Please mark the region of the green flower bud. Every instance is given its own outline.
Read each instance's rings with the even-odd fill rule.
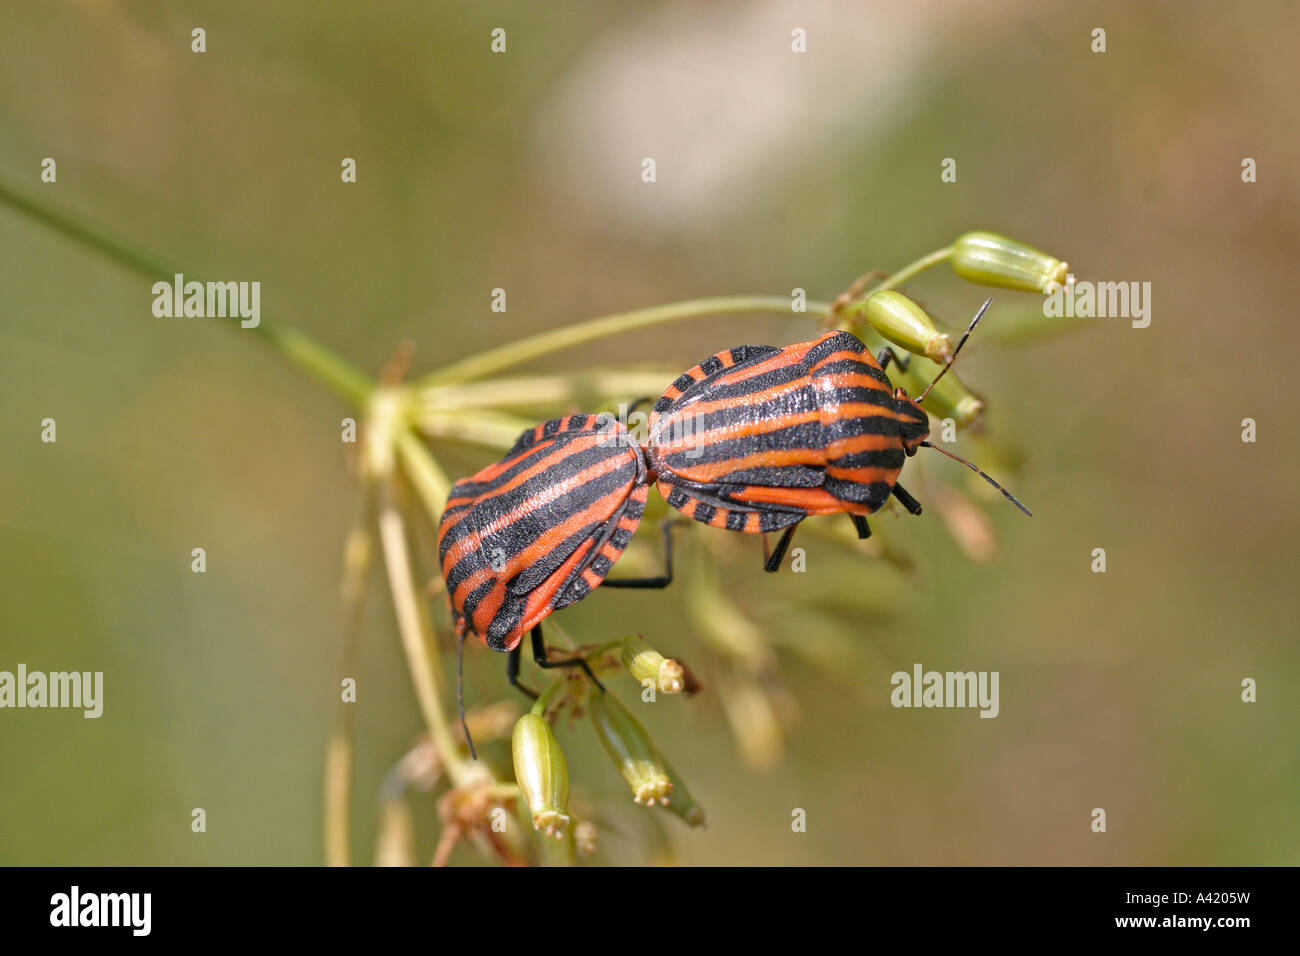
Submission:
[[[971,232],[960,237],[953,245],[950,261],[955,272],[962,278],[978,284],[1009,288],[1024,291],[1045,291],[1051,283],[1064,283],[1068,272],[1068,265],[1034,248],[997,234],[986,232]]]
[[[609,692],[593,695],[588,705],[594,727],[603,748],[633,791],[635,802],[652,806],[656,801],[667,806],[673,786],[661,755],[643,727],[623,705]]]
[[[558,741],[549,724],[543,717],[527,712],[515,724],[512,739],[512,746],[516,779],[531,812],[534,827],[560,839],[570,820],[567,809],[569,786],[566,762]]]
[[[937,362],[947,361],[951,356],[951,343],[947,334],[938,331],[933,321],[921,307],[901,293],[891,290],[884,290],[872,294],[865,300],[864,313],[867,319],[881,336],[917,355],[923,355]]]
[[[685,672],[683,666],[675,660],[665,658],[638,635],[630,635],[624,639],[621,652],[622,663],[633,678],[643,686],[646,680],[651,680],[658,691],[665,693],[677,693],[683,690],[685,683]]]

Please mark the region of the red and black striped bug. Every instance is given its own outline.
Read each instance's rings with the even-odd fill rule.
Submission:
[[[930,447],[928,417],[919,402],[946,372],[992,300],[978,312],[949,361],[918,399],[911,399],[902,388],[892,388],[884,370],[896,355],[887,347],[875,360],[861,341],[847,331],[829,331],[816,340],[783,347],[743,346],[720,352],[680,376],[653,406],[646,449],[647,463],[668,503],[698,521],[747,534],[785,530],[765,564],[766,571],[777,571],[798,522],[811,515],[848,513],[862,539],[871,533],[865,517],[881,508],[892,494],[911,514],[920,515],[922,506],[897,482],[904,463],[922,447]],[[1000,485],[970,462],[937,448],[980,474],[1028,516],[1028,510]]]
[[[510,653],[507,672],[510,683],[535,697],[535,693],[518,683],[521,643],[525,631],[531,634],[533,658],[540,668],[581,667],[598,686],[602,686],[581,657],[552,661],[547,656],[540,623],[547,615],[580,600],[600,585],[623,587],[664,587],[671,579],[671,554],[665,577],[606,580],[606,575],[627,546],[642,517],[650,483],[643,450],[612,415],[573,415],[547,421],[522,434],[504,458],[453,485],[438,531],[439,560],[461,643],[468,632],[480,636],[491,649]]]

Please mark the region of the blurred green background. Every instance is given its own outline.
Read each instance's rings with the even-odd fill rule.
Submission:
[[[710,4],[11,2],[0,13],[0,175],[8,184],[204,276],[261,281],[263,308],[373,372],[410,339],[417,374],[490,345],[591,316],[691,297],[735,293],[834,295],[868,268],[895,269],[971,229],[997,229],[1067,259],[1080,278],[1152,282],[1152,325],[1081,319],[1071,333],[1011,347],[975,338],[961,377],[989,400],[993,429],[1024,461],[1006,480],[1037,517],[988,504],[1001,546],[993,561],[971,562],[933,514],[879,518],[915,562],[882,611],[864,616],[834,599],[876,576],[871,559],[810,547],[808,579],[762,580],[756,541],[739,542],[732,593],[790,629],[844,628],[872,663],[833,680],[791,655],[780,669],[798,711],[781,764],[760,772],[741,762],[714,694],[657,707],[651,730],[710,814],[704,832],[664,821],[679,860],[690,863],[1299,864],[1295,588],[1297,572],[1294,274],[1299,244],[1297,14],[1288,3]],[[341,550],[356,496],[351,449],[338,441],[343,406],[244,333],[205,319],[153,319],[149,282],[0,207],[0,375],[4,392],[0,524],[0,668],[104,670],[106,712],[0,711],[0,864],[301,864],[321,861],[322,754],[333,712]],[[359,669],[356,858],[373,858],[379,782],[421,727],[383,587],[372,591]],[[684,368],[727,345],[812,338],[811,321],[768,317],[700,321],[610,340],[551,359],[549,369],[652,359]],[[690,661],[694,637],[673,592],[599,594],[557,617],[567,632],[602,641],[633,627]],[[643,815],[586,732],[564,735],[574,785],[613,813],[598,860],[625,864],[648,858]],[[925,667],[1001,671],[1001,716],[889,708],[889,671]],[[960,325],[985,295],[942,270],[910,287],[941,319]],[[500,658],[468,648],[470,699],[503,697]],[[421,858],[437,840],[432,796],[413,797]],[[486,464],[490,451],[438,448],[453,477]],[[358,159],[358,183],[339,182],[343,156]],[[507,29],[507,54],[489,53],[491,28]],[[1108,810],[1108,833],[1089,832],[1091,808]],[[39,182],[43,157],[58,160],[58,184]],[[958,159],[958,183],[939,182],[942,158]],[[494,287],[508,289],[508,314],[488,310]],[[657,158],[658,183],[640,182],[642,157]],[[808,30],[808,53],[790,53],[792,28]],[[207,548],[207,573],[190,572],[191,548]],[[1241,183],[1242,157],[1257,159],[1259,182]],[[1242,678],[1258,680],[1258,703],[1240,702]],[[808,810],[808,833],[790,832],[793,807]],[[57,419],[58,444],[39,441],[44,417]],[[1094,547],[1107,549],[1108,573],[1089,572]],[[1021,297],[999,292],[987,325]],[[1258,420],[1258,443],[1240,441],[1242,418]],[[207,833],[190,832],[191,808],[207,810]],[[207,29],[207,53],[189,51],[193,27]],[[1090,52],[1092,28],[1107,29],[1107,53]]]

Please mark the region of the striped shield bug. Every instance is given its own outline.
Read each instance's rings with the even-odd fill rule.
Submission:
[[[536,697],[518,682],[522,636],[530,631],[534,661],[542,668],[580,666],[597,685],[601,686],[582,657],[552,661],[546,653],[540,622],[551,613],[582,599],[598,586],[663,587],[671,580],[671,554],[665,577],[606,581],[606,575],[627,546],[642,517],[649,487],[644,451],[612,415],[573,415],[547,421],[522,434],[504,458],[453,485],[438,531],[439,560],[459,636],[476,634],[492,649],[510,653],[507,672],[511,684]]]
[[[919,403],[950,366],[992,300],[985,302],[946,364],[923,394],[914,400],[901,388],[892,388],[885,371],[891,360],[903,361],[887,346],[876,359],[852,333],[831,330],[815,340],[782,347],[742,346],[718,353],[681,375],[653,406],[646,449],[647,464],[668,503],[699,522],[744,533],[784,532],[764,565],[767,571],[777,571],[797,524],[808,515],[847,513],[862,539],[871,535],[866,516],[880,509],[892,495],[913,515],[921,514],[921,505],[897,481],[905,461],[921,447],[930,447],[928,417]],[[980,474],[1022,511],[1030,514],[1012,495],[970,462],[937,448]]]

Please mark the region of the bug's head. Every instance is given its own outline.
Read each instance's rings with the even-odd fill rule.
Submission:
[[[897,387],[894,391],[896,409],[900,416],[899,431],[905,453],[910,457],[915,454],[929,435],[928,416],[917,401],[909,397],[903,388]]]

